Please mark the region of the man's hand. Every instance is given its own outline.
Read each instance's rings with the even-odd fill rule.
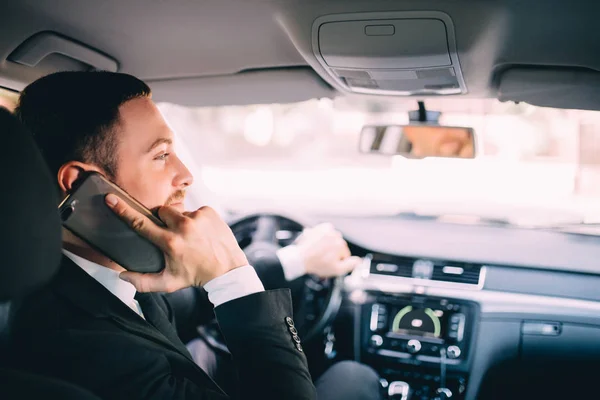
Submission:
[[[352,257],[350,251],[346,242],[339,231],[335,230],[331,224],[321,224],[311,228],[306,228],[295,243],[303,259],[307,273],[316,275],[323,278],[342,276],[351,271],[361,262],[360,258],[356,257]]]
[[[212,208],[203,207],[194,212],[181,213],[170,207],[160,207],[159,216],[166,225],[166,229],[158,226],[114,195],[108,194],[106,198],[106,204],[133,229],[159,247],[165,254],[166,266],[164,270],[155,274],[150,273],[122,272],[120,277],[134,285],[139,292],[171,292],[190,286],[202,286],[213,279],[226,273],[231,270],[248,264],[246,257],[228,226]]]

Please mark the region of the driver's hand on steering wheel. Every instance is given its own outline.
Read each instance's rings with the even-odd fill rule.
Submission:
[[[341,233],[328,223],[324,223],[311,228],[306,228],[298,238],[295,243],[303,259],[307,274],[313,274],[321,278],[328,278],[342,276],[352,271],[361,261],[360,257],[352,257],[349,248]]]

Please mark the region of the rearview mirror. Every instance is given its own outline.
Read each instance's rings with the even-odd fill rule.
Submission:
[[[400,155],[410,158],[438,157],[471,159],[475,157],[475,141],[473,129],[464,127],[450,127],[434,125],[408,125],[404,126],[396,125],[379,125],[377,126],[367,126],[363,127],[360,138],[359,149],[361,153],[372,153],[386,155]]]

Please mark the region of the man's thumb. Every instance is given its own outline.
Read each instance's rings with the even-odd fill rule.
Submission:
[[[359,257],[355,256],[352,256],[347,258],[340,261],[340,272],[345,273],[343,274],[348,273],[354,270],[362,261],[363,260]]]

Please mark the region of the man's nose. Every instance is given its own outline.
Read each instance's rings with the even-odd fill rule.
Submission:
[[[192,185],[194,179],[191,173],[178,157],[177,162],[178,163],[177,168],[178,169],[174,184],[177,188],[187,187]]]

